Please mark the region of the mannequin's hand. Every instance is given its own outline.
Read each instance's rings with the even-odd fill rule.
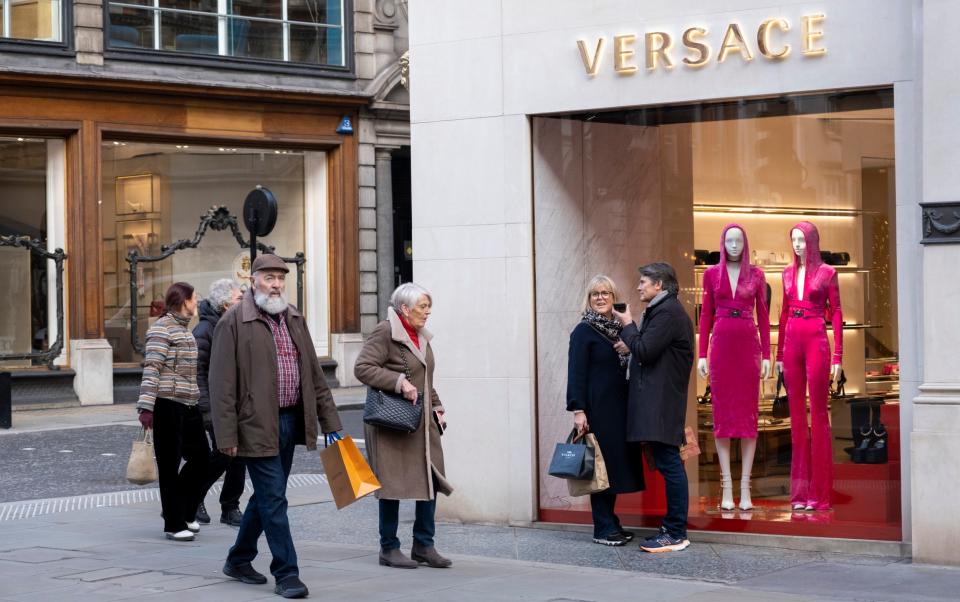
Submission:
[[[784,369],[784,365],[782,361],[776,361],[775,364],[775,370],[777,375],[779,375],[783,373]]]
[[[700,358],[698,361],[698,373],[702,378],[706,378],[708,375],[708,363],[706,358]]]
[[[771,374],[771,361],[765,358],[762,362],[761,369],[762,379],[768,379]]]
[[[841,364],[833,364],[831,367],[831,381],[836,382],[839,380],[842,367]]]

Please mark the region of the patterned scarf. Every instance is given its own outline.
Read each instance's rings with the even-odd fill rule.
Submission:
[[[585,322],[605,337],[612,343],[618,342],[623,325],[618,321],[604,316],[591,309],[587,309],[583,314],[582,321]],[[627,366],[629,361],[629,356],[618,354],[620,365],[623,368]]]

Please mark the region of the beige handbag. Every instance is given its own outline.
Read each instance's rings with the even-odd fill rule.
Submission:
[[[567,479],[568,489],[570,496],[581,496],[600,492],[609,488],[609,482],[604,460],[595,435],[591,433],[586,433],[586,445],[593,448],[595,460],[593,479],[583,480]]]
[[[144,485],[152,483],[158,480],[158,473],[156,469],[152,429],[141,429],[133,445],[126,472],[126,477],[129,482],[139,485]]]

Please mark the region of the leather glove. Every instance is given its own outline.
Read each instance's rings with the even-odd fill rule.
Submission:
[[[206,429],[212,428],[212,417],[210,412],[201,412],[203,424]]]
[[[148,410],[142,410],[139,414],[139,420],[144,429],[153,429],[153,412]]]

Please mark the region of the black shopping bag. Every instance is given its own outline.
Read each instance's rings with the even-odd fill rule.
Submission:
[[[577,431],[573,428],[565,443],[557,443],[548,471],[551,476],[567,479],[590,480],[594,477],[595,457],[594,449],[586,444],[586,439],[582,436],[577,436]]]

